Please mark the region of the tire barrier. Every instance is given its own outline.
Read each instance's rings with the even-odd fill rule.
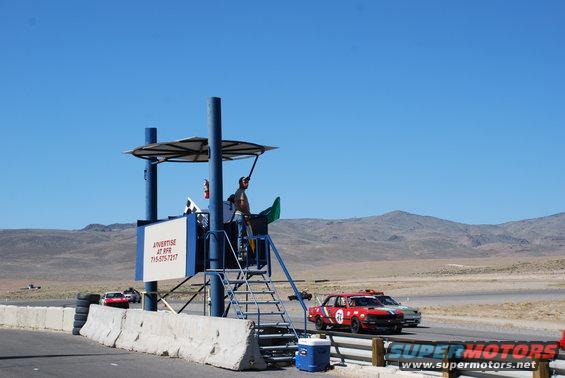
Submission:
[[[73,328],[73,320],[74,308],[50,307],[28,307],[8,306],[0,305],[0,326],[38,330],[43,330],[64,331],[71,332]]]
[[[95,305],[91,305],[88,318],[80,333],[84,336],[107,346],[140,352],[185,359],[192,362],[201,363],[233,370],[266,369],[266,364],[261,356],[253,322],[245,320],[170,313],[171,312],[150,312],[139,310],[128,310]]]
[[[75,312],[72,333],[74,335],[80,335],[80,331],[86,322],[88,317],[89,309],[91,304],[98,304],[100,300],[100,294],[82,293],[77,293]]]

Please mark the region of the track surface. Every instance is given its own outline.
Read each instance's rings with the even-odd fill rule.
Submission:
[[[54,332],[30,331],[0,328],[0,378],[29,377],[102,377],[106,378],[181,377],[240,377],[244,375],[258,377],[299,377],[306,376],[311,377],[322,376],[327,377],[331,374],[303,373],[291,367],[251,373],[235,372],[209,366],[192,363],[179,359],[156,356],[105,347],[79,336],[73,336],[69,334]]]

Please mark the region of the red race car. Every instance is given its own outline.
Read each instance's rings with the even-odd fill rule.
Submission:
[[[390,309],[385,307],[372,295],[365,292],[360,293],[342,294],[329,295],[325,300],[321,306],[309,307],[308,320],[314,322],[317,330],[324,330],[328,327],[335,328],[349,328],[352,333],[359,333],[365,330],[375,330],[382,329],[394,333],[400,333],[402,329],[403,315],[402,311],[395,309]]]
[[[106,292],[101,299],[101,305],[106,306],[122,308],[126,309],[129,308],[129,299],[121,292]]]

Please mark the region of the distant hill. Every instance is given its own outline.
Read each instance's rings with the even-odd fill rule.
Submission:
[[[273,238],[290,259],[322,264],[343,261],[372,261],[380,259],[388,260],[422,258],[483,257],[506,254],[516,256],[537,256],[557,254],[565,254],[565,212],[547,217],[495,225],[469,225],[427,216],[422,216],[400,211],[395,211],[378,216],[340,220],[301,219],[297,220],[281,220],[270,230]]]
[[[340,263],[386,260],[502,256],[522,257],[526,256],[565,255],[565,213],[545,217],[495,225],[469,225],[427,216],[422,216],[401,211],[395,211],[378,216],[338,220],[306,219],[279,220],[271,226],[270,233],[290,267],[310,267]],[[80,230],[42,230],[38,229],[0,230],[0,278],[25,278],[112,279],[132,279],[135,256],[135,224],[113,224],[109,225],[91,224]]]

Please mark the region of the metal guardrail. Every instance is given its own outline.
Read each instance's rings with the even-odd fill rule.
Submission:
[[[337,358],[344,362],[348,362],[368,364],[375,366],[399,366],[399,361],[393,359],[388,356],[390,342],[398,342],[412,345],[425,344],[429,345],[446,344],[458,344],[461,342],[453,341],[444,342],[429,340],[417,340],[395,337],[353,334],[349,333],[329,331],[307,331],[311,334],[318,334],[322,338],[330,339],[332,348],[330,353],[331,357]],[[548,378],[558,376],[565,376],[565,368],[557,367],[551,367],[548,361],[538,361],[538,368],[532,372],[532,378]],[[454,377],[462,375],[479,378],[500,378],[505,376],[500,373],[493,373],[464,370],[451,370],[447,369],[442,372],[444,377]],[[565,361],[565,351],[561,351],[557,358],[558,361]],[[451,362],[445,359],[441,360],[436,361]]]

